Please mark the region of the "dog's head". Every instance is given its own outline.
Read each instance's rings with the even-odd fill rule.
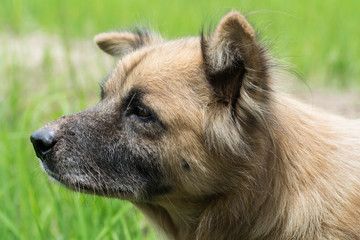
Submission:
[[[242,165],[246,172],[252,150],[257,145],[252,139],[261,122],[268,97],[268,75],[266,55],[257,40],[253,29],[243,16],[236,12],[231,12],[222,19],[213,33],[208,36],[194,37],[168,41],[148,32],[116,32],[100,34],[94,39],[100,48],[118,59],[115,67],[101,86],[101,101],[96,105],[81,112],[62,117],[48,124],[32,134],[31,140],[47,174],[69,188],[85,192],[137,201],[155,199],[164,196],[168,198],[183,196],[201,197],[229,190],[238,176],[238,166]]]

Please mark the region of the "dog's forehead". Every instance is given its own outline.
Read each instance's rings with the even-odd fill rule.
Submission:
[[[199,38],[188,38],[175,40],[152,46],[142,48],[134,52],[129,54],[118,61],[113,72],[104,85],[105,90],[117,96],[124,96],[134,88],[139,89],[147,93],[154,94],[166,101],[171,99],[180,95],[188,95],[197,91],[204,93],[207,85],[204,76],[202,54],[201,56],[200,42]]]

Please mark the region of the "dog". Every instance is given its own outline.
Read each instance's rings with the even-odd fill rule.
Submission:
[[[31,141],[44,169],[49,176],[72,190],[130,201],[172,239],[360,239],[360,121],[346,119],[303,104],[289,96],[274,90],[273,84],[277,77],[272,58],[259,41],[253,28],[239,12],[231,11],[221,19],[214,31],[210,34],[167,41],[160,36],[149,31],[119,32],[102,33],[94,38],[99,48],[118,59],[115,67],[101,85],[101,101],[96,105],[78,113],[61,117],[39,129],[31,135]]]

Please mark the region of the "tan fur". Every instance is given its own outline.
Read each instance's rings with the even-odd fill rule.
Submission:
[[[135,205],[172,239],[360,239],[360,120],[348,120],[299,103],[290,97],[271,90],[271,81],[277,77],[270,69],[269,58],[257,41],[254,31],[242,15],[233,11],[222,19],[213,34],[204,38],[207,48],[205,64],[200,38],[195,37],[169,41],[150,41],[140,48],[131,48],[134,35],[104,34],[96,38],[101,48],[113,55],[123,55],[104,87],[106,91],[123,96],[132,88],[138,87],[147,91],[143,101],[155,110],[168,127],[168,133],[161,140],[161,165],[165,170],[167,181],[177,188],[166,196],[159,196],[149,202],[133,201]],[[217,84],[207,81],[207,73],[204,69],[208,66],[210,74],[221,71],[235,62],[240,55],[246,71],[239,89],[234,89],[238,83],[218,89]],[[184,158],[191,169],[188,173],[183,167]]]

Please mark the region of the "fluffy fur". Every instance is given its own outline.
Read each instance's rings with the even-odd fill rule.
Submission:
[[[102,85],[102,101],[96,106],[79,113],[59,119],[46,126],[56,132],[56,140],[49,153],[42,155],[43,164],[52,167],[48,172],[70,188],[77,186],[82,191],[129,200],[172,239],[275,239],[360,239],[360,122],[339,117],[300,103],[291,97],[272,90],[272,81],[278,77],[272,71],[270,58],[259,42],[253,28],[239,12],[230,12],[220,21],[213,34],[168,41],[150,33],[113,32],[99,35],[95,39],[100,48],[118,58],[115,68]],[[75,178],[78,171],[86,177],[86,188]]]

